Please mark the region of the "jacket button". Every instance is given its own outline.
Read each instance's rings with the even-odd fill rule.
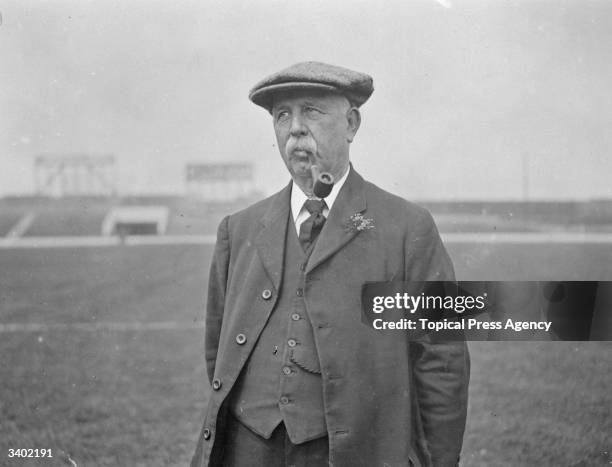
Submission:
[[[279,401],[282,405],[286,405],[290,402],[289,401],[288,397],[282,396]]]
[[[237,344],[242,345],[245,343],[246,343],[246,336],[243,334],[241,333],[236,336],[236,340]]]
[[[283,374],[288,375],[290,375],[292,373],[292,369],[288,366],[284,366],[282,369]]]
[[[212,389],[216,391],[217,391],[222,387],[222,383],[220,379],[214,379],[212,383]]]
[[[300,319],[300,315],[297,313],[293,313],[291,316],[292,320],[297,321]]]
[[[211,437],[211,430],[207,428],[203,430],[203,437],[205,440],[209,440]]]
[[[289,339],[288,342],[289,347],[295,347],[297,343],[295,339]]]
[[[272,293],[271,290],[267,289],[264,289],[262,293],[262,297],[264,300],[268,300],[272,297]]]

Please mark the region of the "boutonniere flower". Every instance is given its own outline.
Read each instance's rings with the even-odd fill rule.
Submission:
[[[361,213],[355,213],[349,217],[347,222],[346,227],[349,232],[360,232],[366,230],[374,229],[375,228],[373,219],[364,217]]]

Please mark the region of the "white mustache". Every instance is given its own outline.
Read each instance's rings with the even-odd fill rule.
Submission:
[[[310,155],[314,156],[317,151],[317,146],[315,141],[310,137],[303,137],[298,139],[296,138],[289,138],[286,144],[285,151],[286,155],[294,155],[295,152],[300,151],[306,152]]]

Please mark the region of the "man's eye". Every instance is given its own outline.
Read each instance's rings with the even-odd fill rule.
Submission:
[[[287,111],[279,111],[276,117],[277,122],[278,121],[282,121],[287,119],[289,115],[289,112]]]
[[[319,109],[312,107],[306,107],[305,112],[310,116],[315,116],[320,114],[321,113]]]

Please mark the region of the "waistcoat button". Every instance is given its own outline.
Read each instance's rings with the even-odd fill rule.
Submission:
[[[209,440],[211,437],[211,430],[207,428],[203,430],[203,437],[205,440]]]
[[[267,289],[266,289],[264,290],[263,290],[261,295],[264,300],[268,300],[272,297],[272,293],[271,290]]]
[[[241,333],[236,336],[236,342],[240,345],[242,345],[247,342],[245,341],[247,340],[245,335]]]
[[[222,383],[220,379],[214,379],[212,383],[212,389],[216,391],[217,391],[222,387]]]

